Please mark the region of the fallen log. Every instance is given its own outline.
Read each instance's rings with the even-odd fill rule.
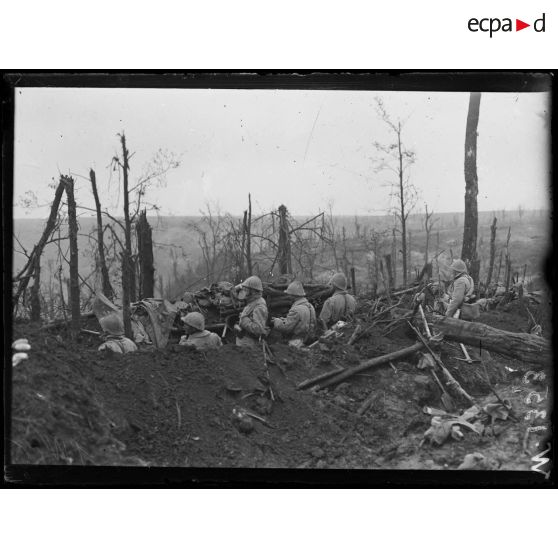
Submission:
[[[323,380],[327,379],[343,371],[343,368],[336,368],[336,369],[329,371],[318,376],[313,377],[303,381],[296,385],[296,389],[298,390],[307,388],[316,384]]]
[[[511,332],[494,328],[485,324],[474,322],[468,322],[453,318],[434,315],[428,317],[429,323],[435,327],[447,338],[473,347],[480,351],[489,350],[530,364],[543,365],[549,363],[551,358],[551,347],[548,340],[531,334]]]
[[[370,359],[358,365],[342,371],[331,378],[320,384],[320,388],[324,388],[341,382],[359,372],[391,362],[411,355],[418,351],[424,346],[419,342],[406,348],[384,355]]]

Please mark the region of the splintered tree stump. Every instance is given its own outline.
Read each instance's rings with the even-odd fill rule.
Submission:
[[[531,334],[511,332],[497,329],[481,323],[468,322],[453,318],[433,315],[428,318],[429,322],[448,338],[476,348],[480,351],[485,350],[493,351],[502,355],[517,359],[526,363],[538,365],[544,365],[549,363],[551,358],[551,348],[548,340]]]

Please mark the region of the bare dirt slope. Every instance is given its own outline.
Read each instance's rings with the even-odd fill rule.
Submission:
[[[540,410],[548,404],[532,398],[526,402],[526,394],[535,389],[542,394],[549,385],[551,370],[527,386],[523,376],[530,369],[495,355],[482,354],[489,377],[501,397],[510,400],[516,420],[496,421],[493,432],[487,428],[483,436],[467,431],[461,441],[451,440],[440,446],[420,443],[432,417],[424,413],[424,406],[441,407],[440,393],[429,372],[416,369],[417,355],[394,365],[366,371],[331,389],[298,391],[298,382],[340,366],[347,366],[415,343],[413,334],[402,327],[386,338],[379,329],[372,331],[353,347],[345,345],[350,333],[327,348],[301,352],[279,343],[271,344],[278,364],[264,367],[262,354],[228,344],[219,352],[207,354],[173,344],[163,351],[143,351],[126,355],[98,353],[96,337],[84,336],[72,343],[63,332],[44,333],[26,323],[14,325],[14,338],[26,337],[32,346],[30,357],[13,370],[11,451],[13,463],[211,467],[233,467],[455,469],[469,453],[480,452],[485,458],[479,468],[528,470],[545,432],[541,430],[526,437],[527,426],[545,423]],[[462,356],[456,344],[442,344],[442,360],[480,406],[497,401],[487,385],[473,370],[474,366],[456,359]],[[236,420],[233,410],[246,410],[264,419]],[[356,413],[368,396],[373,395],[370,408],[362,415]],[[495,314],[487,318],[488,323],[501,319]],[[527,415],[532,410],[539,410],[539,415]]]

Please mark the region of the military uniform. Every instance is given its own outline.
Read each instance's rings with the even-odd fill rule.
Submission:
[[[182,336],[179,343],[181,345],[192,346],[201,351],[217,349],[222,347],[222,342],[218,334],[205,330],[190,334],[189,336]]]
[[[275,329],[284,335],[290,338],[289,344],[296,346],[302,346],[304,342],[310,334],[314,333],[316,326],[316,313],[314,308],[307,299],[303,297],[295,301],[291,307],[286,318],[275,318],[274,323]]]
[[[449,290],[450,301],[447,308],[445,315],[450,317],[454,317],[456,313],[466,301],[467,303],[473,295],[474,291],[474,281],[468,274],[464,273],[458,275],[450,285]]]
[[[339,290],[326,300],[320,314],[320,320],[325,323],[328,328],[340,320],[349,320],[353,318],[356,307],[356,301],[354,297],[343,290]]]
[[[260,337],[269,335],[269,328],[267,327],[268,311],[267,304],[263,298],[259,296],[247,304],[240,315],[239,325],[243,333],[236,338],[236,344],[240,346],[257,347]]]
[[[100,351],[109,350],[116,353],[124,353],[133,352],[138,350],[136,345],[133,341],[128,338],[124,336],[117,336],[109,335],[104,343],[99,346],[98,350]]]

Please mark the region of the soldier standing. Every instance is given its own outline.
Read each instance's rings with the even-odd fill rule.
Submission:
[[[347,281],[346,276],[342,273],[335,273],[329,282],[334,288],[334,294],[326,300],[319,316],[322,325],[326,330],[340,320],[348,321],[353,318],[356,307],[356,301],[354,297],[347,293]]]
[[[269,331],[269,327],[267,327],[268,311],[266,301],[262,298],[263,286],[259,277],[255,276],[251,276],[238,286],[240,289],[239,298],[246,300],[246,305],[240,316],[239,323],[234,326],[236,334],[236,345],[257,348],[260,340],[268,335]]]
[[[316,325],[316,313],[314,308],[308,300],[301,281],[292,281],[286,290],[286,294],[293,296],[295,299],[290,309],[286,318],[273,318],[272,323],[275,329],[289,339],[289,345],[299,348],[303,346],[306,340],[315,333]]]

